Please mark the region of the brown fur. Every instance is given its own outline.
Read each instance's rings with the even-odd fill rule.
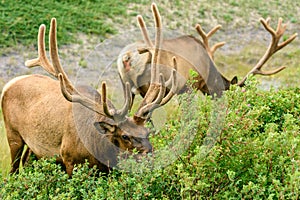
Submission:
[[[214,94],[221,95],[222,91],[230,88],[230,84],[234,84],[238,81],[235,76],[232,81],[227,80],[218,70],[208,54],[201,41],[194,37],[186,35],[177,38],[164,40],[162,44],[162,48],[160,58],[160,70],[166,80],[170,77],[171,71],[173,67],[172,62],[172,57],[176,56],[177,61],[178,85],[177,93],[183,92],[186,87],[186,83],[190,78],[190,70],[197,72],[197,76],[193,77],[196,81],[194,87],[206,94]],[[143,97],[148,88],[147,85],[150,81],[150,64],[151,60],[148,53],[139,54],[136,49],[145,47],[144,42],[136,42],[138,43],[131,44],[125,47],[120,54],[118,60],[118,69],[123,82],[129,82],[131,85],[133,93],[140,93]],[[131,65],[130,71],[128,71],[128,65],[124,71],[124,62],[121,61],[126,54],[128,61]]]
[[[122,151],[131,151],[135,148],[142,154],[153,151],[148,139],[148,130],[141,125],[137,125],[131,118],[127,118],[124,122],[117,124],[111,119],[98,114],[80,104],[67,101],[62,94],[59,82],[48,77],[40,75],[31,75],[16,78],[9,82],[5,87],[2,94],[2,107],[7,137],[11,152],[12,168],[11,172],[17,172],[19,167],[21,154],[26,143],[30,149],[38,158],[47,157],[58,155],[58,161],[65,165],[67,173],[71,176],[74,164],[83,163],[88,160],[90,166],[97,165],[100,171],[106,172],[117,164],[117,155]],[[86,87],[78,87],[77,89],[88,97],[100,101],[100,95],[96,90]]]

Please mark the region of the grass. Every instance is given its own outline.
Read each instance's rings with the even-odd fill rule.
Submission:
[[[0,109],[1,116],[0,117],[0,152],[0,173],[5,174],[7,174],[9,170],[10,166],[9,164],[10,162],[10,154],[6,137],[5,132],[5,131],[2,114],[2,110]]]
[[[78,0],[72,1],[49,1],[27,0],[23,1],[19,0],[15,1],[2,0],[0,3],[0,31],[2,36],[0,38],[0,48],[22,45],[28,45],[35,44],[35,36],[39,25],[43,23],[48,26],[51,18],[56,17],[60,25],[58,28],[58,39],[61,44],[68,44],[78,42],[76,37],[78,33],[83,33],[89,35],[98,35],[99,41],[109,35],[117,33],[118,29],[128,28],[128,23],[135,23],[135,15],[143,13],[147,10],[146,18],[151,18],[149,7],[150,3],[143,0],[123,0],[105,1],[101,0],[87,1]],[[248,26],[252,24],[254,18],[265,17],[269,16],[273,18],[283,17],[285,20],[295,24],[299,23],[299,14],[298,10],[300,2],[289,0],[283,3],[279,1],[260,1],[256,0],[246,1],[237,1],[229,0],[220,2],[215,0],[204,2],[183,1],[167,2],[159,0],[155,3],[157,3],[165,20],[171,28],[189,31],[197,23],[201,23],[205,25],[210,25],[215,22],[237,28]],[[174,20],[174,15],[178,16],[176,20]]]
[[[282,17],[287,20],[292,21],[296,24],[296,19],[298,14],[296,14],[297,6],[299,6],[299,1],[298,3],[290,1],[281,2],[276,0],[270,1],[259,1],[255,0],[247,1],[240,1],[228,0],[226,1],[211,1],[211,4],[209,6],[213,8],[214,14],[218,18],[222,18],[228,22],[232,22],[236,19],[241,18],[243,22],[242,24],[246,24],[250,22],[251,18],[254,16],[259,16],[265,18],[269,16],[275,18]]]
[[[37,34],[38,27],[40,24],[44,24],[48,27],[51,18],[55,16],[61,25],[58,28],[58,38],[62,44],[67,44],[76,42],[76,33],[81,32],[88,35],[91,34],[99,35],[102,39],[108,34],[116,33],[116,30],[113,25],[114,18],[118,16],[127,16],[127,4],[134,1],[123,0],[109,1],[96,0],[94,1],[82,1],[78,0],[72,1],[40,1],[36,0],[14,1],[1,0],[0,3],[0,10],[1,14],[0,19],[0,28],[2,37],[0,37],[0,48],[13,46],[21,44],[26,45],[35,44],[36,37],[31,37]]]
[[[273,70],[282,66],[286,66],[286,68],[278,74],[271,76],[261,76],[257,75],[257,80],[264,82],[273,82],[277,84],[272,85],[276,88],[281,87],[294,87],[298,86],[299,81],[300,68],[300,64],[297,58],[300,54],[300,49],[294,47],[287,47],[282,50],[276,54],[276,56],[271,57],[262,69],[264,71],[269,71]],[[232,53],[225,55],[221,53],[217,53],[216,58],[215,56],[216,63],[221,72],[230,80],[235,74],[240,79],[245,76],[247,71],[250,71],[266,51],[267,46],[254,41],[252,41],[240,50],[239,54]]]

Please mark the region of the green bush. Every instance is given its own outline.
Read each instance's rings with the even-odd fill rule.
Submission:
[[[86,164],[75,167],[73,178],[68,178],[65,172],[56,164],[54,159],[34,161],[28,166],[23,168],[20,173],[3,177],[0,188],[0,199],[208,199],[299,199],[300,181],[299,134],[300,88],[263,91],[256,88],[256,80],[252,78],[244,88],[234,87],[217,100],[212,100],[208,96],[202,97],[197,94],[179,96],[180,106],[170,118],[164,129],[152,136],[151,140],[155,149],[160,150],[166,146],[170,147],[169,152],[173,152],[179,149],[180,153],[174,162],[164,167],[155,167],[158,162],[154,158],[154,167],[150,157],[141,163],[127,162],[127,166],[113,171],[107,176],[102,175],[98,176],[97,170],[88,168]],[[168,158],[163,157],[158,161],[162,162]],[[181,149],[180,142],[184,145],[184,150]]]

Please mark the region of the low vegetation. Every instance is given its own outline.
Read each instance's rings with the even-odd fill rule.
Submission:
[[[70,1],[44,1],[42,2],[37,0],[29,1],[10,1],[4,0],[0,2],[0,12],[2,13],[0,17],[0,32],[2,33],[2,37],[0,37],[0,48],[7,47],[16,46],[20,44],[25,45],[29,45],[36,44],[36,38],[31,36],[36,35],[39,25],[44,23],[48,28],[51,17],[56,17],[60,21],[62,29],[57,32],[59,32],[58,37],[62,44],[69,44],[77,41],[76,36],[78,35],[71,33],[79,33],[100,35],[102,38],[109,34],[116,33],[116,30],[108,19],[118,18],[118,16],[127,16],[127,4],[135,2],[126,0],[104,1],[99,0],[93,1],[82,1],[78,0],[69,2]]]
[[[199,97],[194,94],[184,95],[179,98],[180,105],[162,130],[151,137],[154,147],[160,154],[156,156],[158,160],[154,160],[154,164],[165,163],[171,158],[174,153],[183,150],[171,164],[161,167],[153,166],[146,160],[141,163],[130,162],[130,160],[107,176],[97,174],[95,169],[88,169],[86,165],[77,166],[71,179],[62,171],[60,166],[56,165],[54,159],[47,160],[33,161],[17,175],[5,176],[0,186],[1,199],[29,199],[33,198],[40,199],[161,199],[199,199],[203,198],[224,199],[230,198],[247,199],[299,199],[300,190],[300,157],[299,153],[300,149],[299,119],[300,109],[300,89],[298,88],[264,91],[257,89],[256,79],[251,78],[245,88],[234,87],[221,98],[213,102],[210,97]],[[161,150],[167,146],[168,150],[166,156],[159,158],[163,154]],[[188,114],[188,108],[196,109],[197,113]]]
[[[20,45],[29,45],[36,44],[36,37],[31,37],[36,35],[39,25],[43,23],[48,27],[51,18],[56,16],[62,28],[58,32],[58,39],[61,44],[68,44],[78,42],[77,34],[82,33],[89,35],[96,35],[103,39],[109,35],[136,27],[135,15],[143,13],[146,18],[152,18],[149,9],[149,2],[144,0],[121,0],[105,1],[101,0],[87,1],[78,0],[70,1],[51,1],[47,0],[42,2],[37,0],[14,1],[2,0],[0,3],[0,31],[2,35],[0,38],[0,48],[7,47],[14,47]],[[256,0],[246,1],[238,1],[230,0],[222,1],[212,0],[208,2],[180,1],[166,1],[158,0],[156,1],[164,17],[164,22],[169,28],[191,33],[196,23],[200,23],[206,26],[212,26],[218,23],[230,27],[228,31],[231,32],[236,28],[253,27],[259,26],[258,21],[259,17],[272,17],[275,21],[278,17],[282,17],[284,21],[288,21],[295,25],[299,23],[299,2],[290,0],[284,2],[276,1],[260,1]]]
[[[299,39],[295,40],[283,53],[276,54],[269,64],[275,67],[285,65],[289,67],[277,76],[272,77],[261,83],[259,78],[250,78],[245,88],[233,87],[221,98],[216,101],[194,92],[178,97],[181,106],[167,105],[168,119],[159,132],[152,132],[151,141],[157,153],[139,164],[131,159],[121,162],[119,168],[106,175],[99,174],[96,169],[89,169],[86,164],[76,166],[71,179],[60,166],[55,164],[55,158],[36,161],[32,156],[28,165],[22,168],[19,174],[9,175],[9,151],[5,135],[2,114],[0,120],[0,199],[295,199],[299,199],[300,189],[300,89],[297,85],[299,81]],[[271,16],[274,23],[279,16],[289,23],[286,35],[299,31],[300,5],[299,1],[236,1],[232,0],[222,1],[158,1],[157,3],[161,11],[166,27],[188,33],[194,33],[192,29],[196,23],[200,23],[208,29],[217,24],[223,24],[222,30],[216,37],[218,41],[226,41],[227,45],[218,52],[215,58],[218,67],[230,78],[234,75],[243,76],[262,54],[265,50],[266,45],[253,43],[253,38],[260,26],[258,18]],[[36,1],[15,1],[1,0],[0,5],[0,55],[9,47],[15,53],[20,44],[26,47],[35,45],[38,26],[44,22],[48,28],[51,17],[56,17],[59,22],[58,39],[60,44],[68,45],[82,41],[78,38],[78,34],[97,37],[97,43],[113,34],[134,28],[136,14],[145,14],[145,18],[152,19],[149,1],[138,0],[90,1]]]

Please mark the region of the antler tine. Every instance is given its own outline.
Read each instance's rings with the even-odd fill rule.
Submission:
[[[169,80],[171,80],[172,84],[171,88],[168,94],[164,97],[166,91],[166,87],[165,83],[166,83],[162,74],[160,74],[160,86],[159,93],[157,97],[154,102],[147,104],[142,107],[138,109],[137,113],[135,114],[135,118],[138,117],[140,122],[141,119],[143,121],[147,119],[151,114],[151,112],[155,109],[160,107],[166,104],[174,95],[177,88],[177,72],[175,69],[177,69],[177,63],[175,55],[172,59],[173,61],[174,68],[170,77]]]
[[[262,71],[261,69],[263,66],[268,60],[274,54],[281,49],[290,43],[297,37],[297,33],[296,33],[291,36],[286,40],[278,44],[281,38],[285,31],[287,26],[286,24],[282,25],[282,18],[279,18],[277,27],[276,32],[270,25],[270,18],[265,19],[261,18],[260,21],[266,30],[271,34],[272,38],[271,42],[270,42],[269,46],[264,55],[255,66],[252,70],[250,70],[247,74],[238,84],[240,86],[244,85],[245,82],[250,74],[257,75],[255,74],[264,75],[272,75],[277,73],[281,71],[287,67],[283,66],[282,66],[272,71]]]
[[[106,82],[102,82],[102,98],[103,110],[106,115],[118,122],[119,122],[125,119],[124,118],[128,113],[131,103],[132,99],[130,93],[130,84],[127,82],[126,82],[124,94],[125,101],[123,106],[122,109],[118,110],[117,110],[114,108],[109,108],[107,101],[106,88]]]
[[[151,40],[150,39],[147,28],[144,21],[142,16],[140,15],[138,15],[137,18],[139,26],[143,36],[143,38],[147,46],[153,47],[153,44]]]
[[[57,42],[56,23],[56,19],[52,17],[51,22],[49,36],[49,43],[50,47],[49,49],[50,53],[50,57],[52,61],[53,66],[57,74],[61,73],[65,79],[65,81],[69,79],[68,78],[61,65],[58,52]]]
[[[217,49],[221,47],[225,44],[225,42],[221,42],[217,43],[211,47],[209,47],[209,39],[215,32],[219,30],[222,26],[220,25],[215,26],[210,32],[206,34],[202,28],[200,24],[197,24],[195,28],[201,37],[203,41],[203,43],[209,55],[212,60],[214,59],[214,54]]]
[[[153,55],[152,56],[151,65],[152,65],[151,70],[151,82],[149,83],[158,83],[159,81],[159,71],[160,73],[158,62],[160,55],[160,51],[162,40],[162,28],[161,17],[157,7],[155,3],[152,3],[151,9],[152,9],[153,16],[155,21],[155,42],[154,46],[149,37],[149,36],[145,23],[141,15],[138,15],[137,17],[140,29],[142,33],[144,40],[148,47],[144,48],[139,48],[138,51],[140,54],[148,52]],[[154,47],[154,51],[153,53],[149,50]]]
[[[160,104],[162,101],[166,91],[165,82],[164,78],[162,74],[160,74],[160,81],[159,92],[156,98],[153,102],[149,103],[138,109],[137,114],[136,112],[135,116],[139,116],[139,117],[144,119],[145,121],[148,116],[147,115],[151,114],[152,111],[157,108],[160,107]]]
[[[151,65],[153,65],[151,68],[151,83],[158,83],[159,81],[159,75],[160,71],[158,62],[160,58],[160,52],[162,40],[162,28],[161,17],[159,13],[158,9],[155,3],[153,3],[151,9],[152,7],[153,18],[154,16],[156,29],[155,38],[154,53],[152,59]]]
[[[127,115],[129,110],[132,103],[132,98],[131,93],[130,86],[129,82],[126,82],[124,95],[125,101],[122,109],[121,109],[117,112],[121,119],[122,119]]]
[[[57,73],[56,75],[55,70],[48,59],[46,55],[45,44],[45,39],[44,41],[45,33],[46,26],[43,24],[39,27],[38,38],[38,57],[34,59],[28,60],[25,62],[25,66],[26,66],[29,68],[37,66],[40,66],[49,73],[56,77],[57,77]]]
[[[171,80],[172,84],[171,88],[169,92],[162,100],[160,104],[160,106],[162,106],[166,104],[174,95],[176,91],[177,87],[177,61],[175,55],[172,59],[174,67],[174,70],[173,68],[171,76],[169,80]]]
[[[108,108],[107,99],[106,84],[106,83],[104,80],[102,83],[102,98],[103,110],[105,114],[111,118],[113,118],[113,116],[116,112],[115,109],[110,109]]]
[[[166,87],[170,87],[170,84],[172,88],[173,86],[174,77],[173,73],[175,72],[175,77],[177,74],[176,75],[177,69],[177,61],[175,56],[172,57],[173,64],[173,68],[172,73],[170,77],[166,82],[166,84],[165,82]]]

